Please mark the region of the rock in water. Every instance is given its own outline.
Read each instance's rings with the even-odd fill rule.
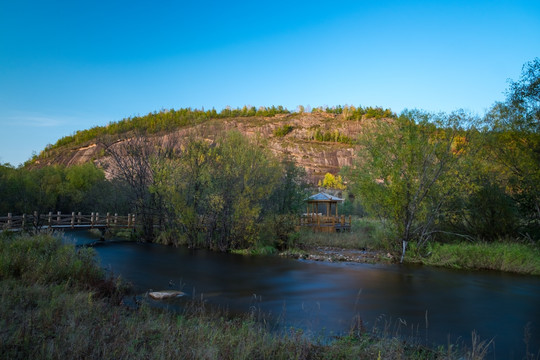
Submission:
[[[185,295],[186,294],[180,291],[176,291],[164,290],[165,291],[161,291],[149,292],[148,295],[152,298],[158,300],[162,300],[164,299],[177,297],[181,297]]]

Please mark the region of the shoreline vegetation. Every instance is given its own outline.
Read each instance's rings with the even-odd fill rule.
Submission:
[[[280,252],[273,248],[266,247],[238,250],[232,252],[244,255],[269,255],[276,254],[287,257],[317,261],[366,263],[399,263],[399,249],[395,249],[391,240],[391,235],[385,231],[382,224],[376,220],[363,218],[354,220],[351,232],[339,233],[314,233],[309,230],[303,230],[297,233],[291,246],[287,250]],[[540,247],[533,243],[509,239],[502,239],[496,242],[487,243],[483,241],[450,243],[437,243],[429,244],[424,248],[411,247],[404,260],[404,264],[419,264],[430,266],[474,271],[489,270],[528,275],[540,275]]]
[[[128,289],[121,279],[106,277],[95,261],[95,252],[90,248],[77,249],[71,245],[62,245],[60,239],[47,235],[24,235],[1,234],[0,241],[0,352],[3,358],[17,359],[36,358],[135,359],[157,358],[214,359],[327,359],[344,358],[367,359],[456,359],[464,356],[468,359],[483,359],[489,348],[489,342],[479,341],[473,333],[471,349],[452,345],[431,349],[412,340],[406,340],[386,330],[376,332],[363,328],[361,320],[352,321],[350,333],[327,340],[313,337],[298,329],[272,329],[262,314],[255,312],[238,317],[231,317],[227,314],[210,309],[202,301],[194,299],[181,313],[173,313],[152,308],[143,302],[136,308],[124,306],[121,300]]]

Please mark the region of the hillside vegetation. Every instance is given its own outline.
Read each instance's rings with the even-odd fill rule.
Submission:
[[[282,106],[262,107],[257,108],[244,106],[242,109],[238,108],[234,109],[226,108],[218,112],[214,109],[210,110],[185,108],[156,111],[143,116],[130,117],[115,122],[111,122],[105,126],[98,126],[85,130],[80,130],[71,135],[59,139],[55,144],[49,145],[37,156],[30,160],[30,163],[40,159],[46,159],[54,150],[86,145],[98,142],[102,137],[107,136],[119,137],[132,132],[149,135],[172,131],[185,127],[193,126],[214,120],[238,119],[251,119],[257,123],[262,119],[277,118],[290,118],[296,115],[307,114],[303,110],[298,112],[291,112]],[[316,108],[311,111],[312,114],[323,114],[332,115],[331,118],[339,118],[345,120],[377,119],[395,117],[391,110],[378,107],[370,107],[338,106],[330,108]],[[336,136],[331,132],[322,133],[319,128],[315,128],[312,138],[319,141],[331,141],[351,143],[352,139],[341,136]],[[284,129],[292,130],[291,125],[285,124]],[[279,132],[275,136],[282,136],[287,135]]]

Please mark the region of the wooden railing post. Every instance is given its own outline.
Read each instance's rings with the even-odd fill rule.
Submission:
[[[91,214],[91,228],[95,227],[94,226],[95,215],[93,211]]]
[[[57,224],[58,226],[61,222],[61,213],[59,210],[57,213]]]
[[[12,221],[12,213],[8,213],[7,228],[8,229],[12,228],[11,227]]]
[[[78,212],[77,219],[77,224],[80,225],[81,225],[81,220],[82,216],[81,212]]]
[[[128,213],[127,220],[127,227],[130,228],[131,226],[131,215],[132,214]]]
[[[106,214],[106,226],[109,227],[110,223],[110,214],[108,211]]]
[[[73,230],[75,223],[75,212],[72,212],[71,220],[70,225],[71,223],[71,227]]]
[[[34,227],[36,227],[37,229],[38,223],[38,212],[36,211],[34,211],[33,216],[33,221]]]
[[[48,217],[48,221],[49,229],[52,225],[52,212],[49,212]]]
[[[344,226],[345,226],[345,216],[343,215],[341,215],[341,225]]]
[[[116,228],[117,224],[118,218],[118,213],[115,213],[114,216],[114,225]]]
[[[135,214],[132,214],[132,227],[135,228],[135,218],[136,220]]]
[[[22,217],[22,223],[21,228],[24,230],[26,223],[26,214],[23,214]]]
[[[95,221],[96,225],[99,225],[99,214],[100,213],[96,212],[96,216]]]

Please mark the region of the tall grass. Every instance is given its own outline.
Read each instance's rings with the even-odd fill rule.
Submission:
[[[298,243],[301,247],[332,247],[348,249],[384,250],[389,251],[392,247],[391,236],[388,231],[380,221],[366,218],[361,218],[353,220],[350,232],[334,233],[315,233],[308,229],[301,231]]]
[[[231,318],[225,314],[209,310],[203,303],[193,301],[182,314],[174,314],[150,308],[144,302],[136,309],[121,306],[112,295],[121,293],[115,281],[105,279],[103,273],[95,263],[92,250],[61,245],[58,239],[47,236],[9,238],[0,235],[0,359],[245,359],[428,359],[457,358],[454,354],[448,356],[441,350],[434,351],[421,346],[408,344],[394,336],[374,336],[357,328],[347,336],[337,338],[331,342],[313,340],[298,330],[270,331],[265,323],[258,320],[258,316],[254,314]]]
[[[508,242],[503,242],[487,243],[483,242],[471,243],[442,244],[438,243],[430,244],[428,250],[430,255],[419,260],[427,265],[450,267],[464,269],[481,269],[496,270],[526,274],[540,275],[540,249],[531,245],[506,241]]]

